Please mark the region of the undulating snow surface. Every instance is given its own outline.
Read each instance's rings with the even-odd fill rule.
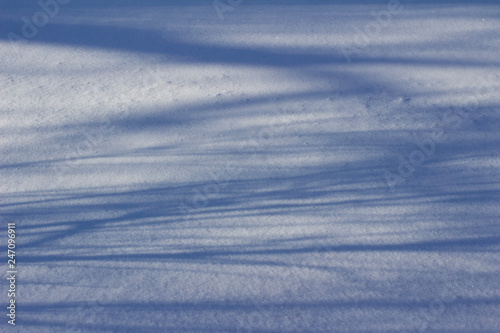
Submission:
[[[1,222],[0,332],[479,332],[500,331],[499,176],[500,5],[494,1],[225,1],[4,1],[0,1]],[[16,326],[8,324],[7,222],[16,222]]]

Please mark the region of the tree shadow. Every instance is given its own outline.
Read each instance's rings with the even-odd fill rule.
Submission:
[[[499,180],[494,160],[498,155],[497,117],[489,111],[500,104],[480,98],[476,111],[457,128],[446,128],[446,138],[435,144],[435,151],[392,191],[384,175],[387,170],[397,175],[399,164],[418,148],[412,137],[426,138],[436,127],[430,114],[444,115],[446,110],[414,103],[406,96],[410,90],[377,66],[454,70],[497,69],[499,60],[470,54],[449,58],[430,52],[440,48],[440,39],[423,42],[376,42],[354,55],[350,66],[339,47],[255,46],[197,40],[180,34],[182,27],[165,32],[157,29],[121,26],[106,21],[104,15],[91,23],[52,22],[41,30],[30,44],[117,53],[137,54],[162,64],[237,67],[273,71],[308,82],[294,89],[252,93],[243,98],[234,94],[220,100],[207,99],[176,103],[132,106],[125,118],[111,111],[108,128],[101,133],[102,118],[71,120],[63,128],[49,123],[35,126],[39,134],[29,145],[45,146],[57,152],[47,157],[42,154],[24,156],[14,142],[5,148],[11,158],[0,165],[4,177],[22,176],[37,183],[43,175],[61,183],[51,189],[5,191],[0,206],[3,221],[18,221],[20,261],[30,282],[19,286],[25,297],[19,309],[26,330],[144,332],[163,330],[175,332],[299,332],[332,330],[385,332],[398,329],[386,324],[395,318],[405,330],[415,328],[415,315],[440,302],[446,307],[438,316],[450,326],[468,312],[477,323],[487,322],[498,306],[495,256],[499,248],[498,216]],[[447,51],[457,54],[469,49],[475,37],[486,38],[492,31],[485,29],[476,35],[462,31],[447,36],[456,43]],[[456,92],[435,85],[411,95],[437,100],[444,109],[448,106],[442,98]],[[380,86],[389,96],[379,103],[390,108],[382,116],[369,114]],[[79,148],[78,133],[83,133],[89,149],[76,148],[69,157],[56,151],[62,141]],[[21,34],[20,23],[9,16],[1,21],[4,30]],[[119,288],[112,294],[101,293],[89,295],[100,281],[107,281],[103,288]],[[31,129],[12,125],[8,130],[14,134]],[[423,50],[420,54],[396,52],[411,47]],[[16,75],[22,67],[6,68],[6,75]],[[351,14],[356,24],[365,24],[357,12]],[[128,136],[148,138],[137,145]],[[62,294],[44,303],[54,290]],[[111,149],[96,149],[108,141]],[[417,122],[416,115],[421,115],[428,123]],[[473,325],[460,331],[477,332]],[[397,288],[384,283],[398,281]],[[448,294],[438,294],[448,285]],[[8,46],[5,33],[0,38]],[[169,137],[176,133],[182,140]],[[163,135],[171,141],[157,139]]]

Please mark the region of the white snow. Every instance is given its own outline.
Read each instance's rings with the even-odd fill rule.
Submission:
[[[59,1],[57,11],[28,38],[22,26],[44,11],[36,1],[0,1],[1,231],[2,264],[1,279],[7,281],[7,222],[16,222],[16,328],[7,323],[8,283],[0,284],[1,332],[216,332],[500,332],[499,191],[499,5],[493,1],[249,1],[228,1],[221,21],[212,1]],[[13,33],[28,42],[9,41]]]

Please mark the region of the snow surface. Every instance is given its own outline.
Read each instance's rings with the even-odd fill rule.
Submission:
[[[499,93],[500,7],[498,1],[400,1],[324,1],[230,1],[235,6],[218,15],[212,1],[68,1],[25,43],[8,39],[23,34],[23,22],[42,10],[37,1],[0,1],[1,219],[2,223],[1,332],[500,332],[499,225]],[[7,324],[7,222],[15,221],[17,230],[17,327]],[[378,22],[370,12],[387,11],[389,6],[396,7]],[[417,166],[408,169],[409,157]]]

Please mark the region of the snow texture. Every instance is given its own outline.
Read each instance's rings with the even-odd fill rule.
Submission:
[[[0,332],[367,332],[500,332],[499,124],[500,10],[499,1],[257,1],[253,0],[157,1],[0,0],[0,76],[1,148],[0,247],[2,256]],[[16,222],[17,267],[16,326],[7,323],[7,222]]]

